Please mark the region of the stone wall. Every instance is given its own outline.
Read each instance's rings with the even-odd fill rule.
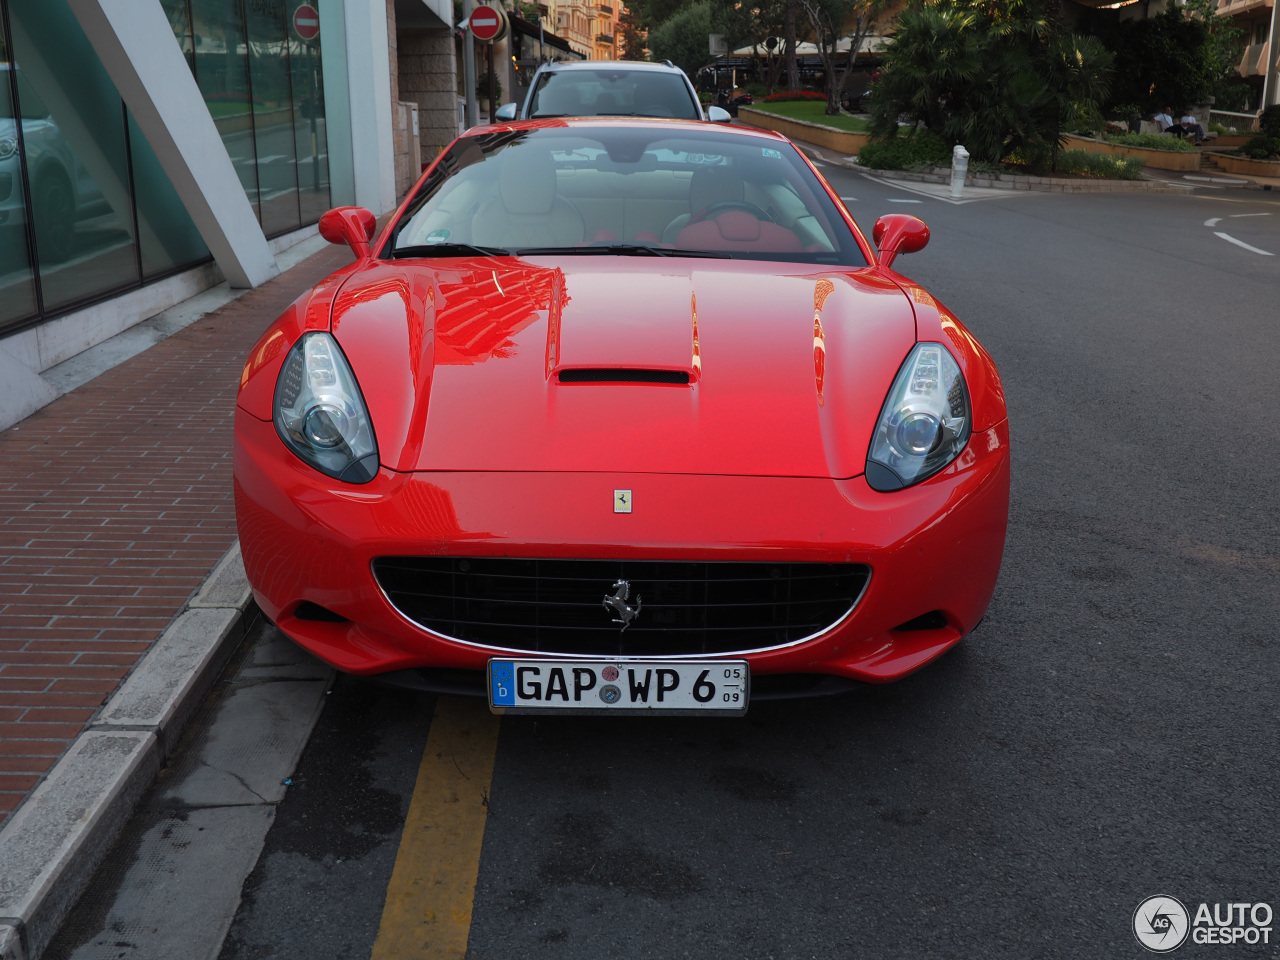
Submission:
[[[393,70],[398,73],[399,95],[406,101],[416,103],[419,109],[419,138],[422,161],[431,162],[443,147],[458,135],[457,86],[457,71],[454,42],[448,28],[401,30],[399,35],[397,65]]]
[[[393,133],[396,194],[398,200],[402,198],[417,180],[421,172],[421,154],[419,137],[414,135],[415,119],[414,115],[419,109],[415,102],[398,101],[393,104]]]

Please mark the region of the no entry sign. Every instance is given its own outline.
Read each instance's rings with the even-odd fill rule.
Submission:
[[[472,13],[470,20],[470,28],[475,39],[484,42],[491,42],[496,39],[504,32],[505,24],[505,18],[501,11],[486,5],[478,5]]]
[[[318,35],[320,28],[319,14],[316,8],[307,4],[303,4],[296,9],[293,18],[293,28],[298,37],[303,40],[312,40]]]

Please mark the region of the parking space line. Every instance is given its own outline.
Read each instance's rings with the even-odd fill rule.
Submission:
[[[500,718],[491,714],[484,699],[439,696],[386,897],[371,960],[460,960],[466,955],[475,887],[477,881]]]
[[[1251,213],[1228,215],[1232,218],[1255,217],[1268,216],[1272,214],[1268,212],[1259,212],[1255,213]]]
[[[1229,235],[1223,232],[1215,232],[1215,235],[1237,246],[1263,256],[1275,256],[1272,253],[1252,246]]]

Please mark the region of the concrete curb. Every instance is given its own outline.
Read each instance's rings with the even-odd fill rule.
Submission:
[[[251,626],[255,613],[238,543],[216,565],[185,609],[170,625],[90,724],[0,832],[0,960],[37,960],[92,877],[209,687]]]
[[[1195,188],[1162,180],[1145,180],[1139,181],[1076,179],[1009,175],[1003,174],[996,176],[971,174],[965,179],[966,186],[1020,191],[1070,193],[1133,193],[1184,194]],[[817,147],[797,141],[793,141],[797,147],[812,158],[881,179],[943,184],[951,182],[948,174],[929,172],[877,170],[859,165],[847,157],[835,157],[824,154]]]

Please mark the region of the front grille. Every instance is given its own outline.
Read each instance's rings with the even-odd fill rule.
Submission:
[[[669,656],[725,653],[786,645],[822,632],[842,619],[853,607],[869,578],[869,567],[854,564],[516,559],[508,558],[385,557],[373,561],[373,573],[393,605],[408,619],[439,634],[467,642],[527,652],[605,656]],[[617,580],[629,581],[629,605],[641,610],[624,632],[603,602]]]

